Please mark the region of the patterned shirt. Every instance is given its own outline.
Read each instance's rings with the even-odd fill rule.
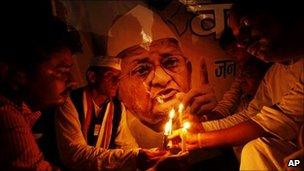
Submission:
[[[44,160],[43,155],[38,146],[36,142],[33,134],[31,129],[41,114],[40,112],[32,112],[24,102],[21,106],[17,105],[6,98],[0,94],[0,149],[1,153],[0,158],[0,170],[51,170],[52,168],[50,164]]]

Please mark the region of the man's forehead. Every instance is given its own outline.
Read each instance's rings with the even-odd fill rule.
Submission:
[[[55,52],[51,54],[49,60],[45,63],[49,63],[49,64],[54,66],[57,67],[68,67],[72,66],[74,62],[72,53],[71,52],[69,49],[63,49],[57,52]]]
[[[123,58],[126,56],[135,55],[141,53],[145,51],[148,51],[158,49],[164,47],[174,47],[179,49],[179,44],[177,40],[172,38],[165,38],[167,39],[162,39],[151,42],[153,43],[146,44],[136,45],[128,48],[124,50],[117,55],[118,58]]]
[[[152,61],[150,54],[157,53],[161,54],[159,55],[166,54],[180,54],[182,53],[178,43],[179,42],[174,39],[161,39],[163,40],[158,40],[151,43],[151,45],[146,48],[138,45],[136,46],[134,46],[125,50],[120,54],[119,55],[120,58],[123,58],[122,62],[125,63],[140,62],[140,61],[144,62],[149,60],[149,56],[150,57]]]

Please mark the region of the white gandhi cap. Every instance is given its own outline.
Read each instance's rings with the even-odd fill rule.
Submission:
[[[95,56],[97,57],[93,57],[90,62],[90,66],[105,67],[109,67],[120,71],[121,69],[121,59],[107,56]]]
[[[126,49],[133,46],[138,45],[142,46],[144,48],[148,48],[151,43],[156,40],[167,38],[174,38],[178,40],[176,36],[158,14],[147,8],[140,5],[138,5],[116,20],[110,29],[108,33],[108,42],[107,51],[109,56],[117,56],[121,52]]]

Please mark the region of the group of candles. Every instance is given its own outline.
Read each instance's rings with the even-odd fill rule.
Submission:
[[[180,135],[181,139],[181,150],[182,152],[186,152],[186,137],[187,131],[190,127],[191,126],[189,122],[183,122],[183,118],[184,106],[183,104],[180,104],[178,108],[178,117],[180,124],[181,122],[183,126],[181,130],[182,131]],[[163,146],[164,150],[167,146],[172,146],[171,141],[167,141],[167,137],[172,134],[173,128],[173,120],[175,116],[175,109],[171,109],[169,113],[169,118],[166,124],[165,123],[164,137],[164,141]]]

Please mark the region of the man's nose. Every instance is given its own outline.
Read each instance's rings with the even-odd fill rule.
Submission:
[[[152,86],[155,86],[164,87],[170,82],[171,78],[171,77],[162,67],[158,66],[155,69],[154,79],[153,77],[152,82]]]

